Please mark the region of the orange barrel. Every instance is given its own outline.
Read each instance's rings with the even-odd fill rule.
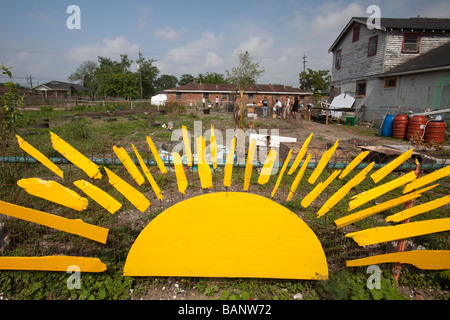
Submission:
[[[408,116],[405,114],[399,114],[394,118],[393,123],[393,137],[396,138],[401,139],[405,139],[408,121]]]
[[[422,138],[426,125],[428,121],[426,117],[425,116],[415,115],[410,119],[408,123],[406,135],[406,139],[409,140],[417,133],[419,138]]]
[[[444,121],[429,121],[427,125],[425,131],[424,141],[429,142],[444,143],[445,138],[446,124]]]

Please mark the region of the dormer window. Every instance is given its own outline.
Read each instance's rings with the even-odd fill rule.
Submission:
[[[357,42],[359,40],[360,30],[360,25],[358,25],[353,28],[353,33],[352,42]]]
[[[419,53],[421,36],[420,34],[409,33],[405,33],[403,37],[402,52],[403,53]]]

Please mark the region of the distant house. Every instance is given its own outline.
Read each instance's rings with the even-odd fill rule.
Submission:
[[[46,83],[38,85],[32,88],[33,91],[37,91],[42,92],[46,97],[50,93],[58,99],[58,95],[66,97],[70,97],[74,95],[79,94],[89,95],[93,93],[92,89],[77,84],[59,81],[51,81]]]
[[[217,97],[220,105],[233,105],[235,101],[239,101],[240,97],[236,89],[236,85],[230,84],[191,83],[190,84],[164,90],[167,97],[167,102],[181,103],[187,105],[199,106],[203,98],[215,105]],[[255,84],[246,89],[244,93],[244,102],[247,104],[259,104],[266,96],[269,101],[269,105],[274,105],[276,99],[283,101],[289,97],[292,101],[296,95],[302,98],[311,97],[314,93],[289,86],[279,85],[273,85]]]
[[[366,23],[368,18],[354,17],[348,23],[331,46],[329,50],[333,55],[332,77],[330,94],[331,98],[345,92],[352,94],[355,98],[354,108],[364,110],[383,110],[392,114],[411,111],[420,112],[426,109],[441,109],[450,108],[450,19],[424,18],[410,18],[406,19],[388,18],[381,18],[380,29],[369,29]]]

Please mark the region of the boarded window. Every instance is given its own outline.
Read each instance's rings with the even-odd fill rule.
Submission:
[[[364,80],[360,81],[359,80],[356,84],[356,91],[355,89],[356,96],[361,97],[367,96],[366,95],[366,81]]]
[[[419,53],[421,35],[419,34],[404,34],[403,39],[402,53]]]
[[[341,67],[341,56],[342,50],[337,50],[335,53],[335,68],[339,70]]]
[[[376,55],[377,51],[378,40],[378,36],[374,36],[369,39],[368,48],[368,56],[371,56]]]
[[[355,42],[359,40],[360,29],[360,25],[358,25],[353,28],[353,35],[352,42]]]
[[[387,78],[389,79],[385,79],[384,84],[384,88],[388,88],[387,89],[391,88],[395,88],[397,85],[397,78]]]

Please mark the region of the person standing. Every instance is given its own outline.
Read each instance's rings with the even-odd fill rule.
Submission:
[[[262,108],[263,114],[263,118],[266,118],[268,115],[268,101],[266,97],[264,97],[264,100],[262,102]]]
[[[285,105],[283,115],[283,119],[287,119],[289,115],[290,111],[290,98],[291,97],[287,96],[286,104]]]
[[[292,109],[292,115],[294,120],[296,120],[297,115],[299,110],[299,101],[298,96],[295,96],[295,97]]]
[[[277,98],[276,100],[275,107],[277,115],[277,118],[280,118],[281,116],[282,107],[281,100],[280,102]]]

